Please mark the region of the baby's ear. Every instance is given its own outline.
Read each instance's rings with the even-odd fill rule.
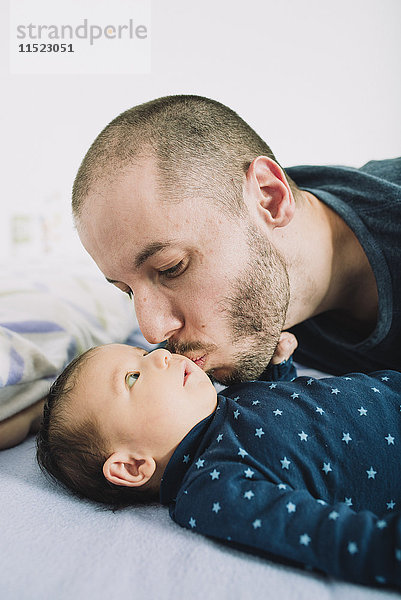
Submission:
[[[140,456],[124,452],[117,451],[110,456],[105,462],[103,466],[103,474],[107,480],[116,485],[131,487],[136,487],[141,486],[148,482],[153,475],[156,469],[156,464],[153,458],[149,456]]]

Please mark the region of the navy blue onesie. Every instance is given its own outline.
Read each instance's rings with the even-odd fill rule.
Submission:
[[[401,587],[401,372],[382,371],[367,375],[359,373],[340,377],[317,379],[300,377],[293,381],[251,382],[231,386],[219,394],[217,409],[192,429],[176,449],[164,473],[160,495],[161,503],[169,506],[171,517],[182,526],[243,549],[294,564],[308,566],[327,574],[358,583]]]

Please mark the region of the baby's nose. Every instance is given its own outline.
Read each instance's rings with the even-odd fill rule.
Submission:
[[[171,354],[168,350],[164,349],[157,349],[150,353],[148,356],[152,361],[155,366],[159,368],[165,368],[167,367],[169,363],[171,358]]]

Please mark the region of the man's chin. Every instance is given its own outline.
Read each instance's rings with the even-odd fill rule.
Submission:
[[[244,357],[233,366],[223,366],[210,369],[207,369],[207,373],[212,380],[222,385],[227,386],[247,381],[256,380],[262,375],[271,357],[262,356],[261,354],[258,355],[249,355]]]
[[[240,376],[235,369],[230,368],[226,367],[221,367],[213,369],[207,371],[208,376],[211,378],[212,382],[215,382],[225,386],[231,385],[243,381]]]

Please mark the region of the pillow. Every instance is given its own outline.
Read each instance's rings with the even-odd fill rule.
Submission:
[[[74,263],[55,261],[45,265],[30,265],[14,262],[1,265],[0,286],[0,422],[17,413],[44,397],[55,378],[72,359],[94,345],[135,340],[138,344],[143,339],[139,331],[133,304],[126,295],[108,283],[95,265],[81,259]]]

